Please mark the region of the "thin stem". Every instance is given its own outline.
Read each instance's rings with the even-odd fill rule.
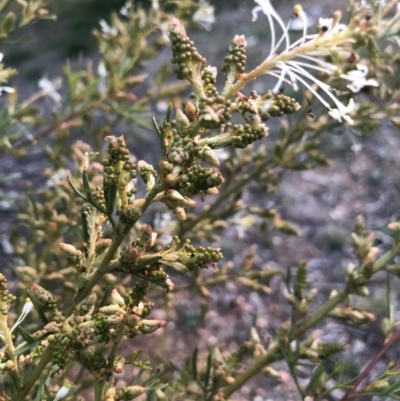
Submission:
[[[122,233],[117,236],[113,241],[109,249],[105,255],[96,272],[92,275],[82,291],[76,297],[71,308],[70,315],[77,304],[78,304],[90,294],[93,288],[107,272],[108,266],[114,255],[125,238],[126,236],[135,224],[139,218],[124,227]],[[51,359],[54,348],[54,345],[51,344],[41,357],[39,362],[22,391],[18,401],[24,401],[30,391],[35,384],[40,375],[45,368],[47,364]],[[163,187],[157,182],[152,189],[147,194],[145,198],[146,201],[142,208],[142,214],[149,206],[155,197],[162,188]]]
[[[350,292],[347,286],[344,290],[332,297],[289,333],[290,341],[299,337],[325,317],[339,304],[345,300],[350,293]],[[255,360],[247,370],[238,376],[234,382],[226,387],[223,391],[225,398],[227,398],[237,390],[252,377],[261,371],[261,369],[273,361],[277,356],[280,349],[278,341],[276,339],[268,349],[266,353]],[[372,271],[375,273],[381,270],[395,257],[400,253],[400,249],[398,247],[394,247],[379,258],[374,264]],[[392,339],[391,337],[389,346],[385,345],[384,349],[386,350],[397,338],[400,338],[400,330]],[[348,401],[349,398],[343,399],[340,401]]]
[[[332,37],[320,35],[311,40],[307,43],[284,52],[271,59],[267,59],[258,66],[254,68],[251,72],[241,75],[237,82],[229,87],[225,87],[222,94],[226,99],[231,99],[249,82],[264,74],[268,71],[276,67],[278,62],[284,63],[295,58],[300,55],[304,54],[308,54],[313,51],[320,49],[330,48],[338,44],[344,43],[351,37],[352,31],[348,28],[339,32]]]
[[[125,238],[130,231],[136,223],[139,218],[139,216],[136,220],[130,223],[123,227],[123,231],[119,234],[114,239],[111,245],[97,269],[89,279],[84,288],[77,296],[74,301],[73,305],[70,312],[74,309],[74,307],[78,304],[90,294],[93,288],[100,280],[106,273],[109,265],[114,255]],[[142,215],[152,202],[156,195],[160,192],[162,188],[160,184],[156,183],[153,187],[147,194],[145,198],[145,203],[142,208]]]
[[[386,342],[378,353],[374,357],[358,377],[351,389],[349,389],[346,393],[341,399],[340,401],[349,401],[352,397],[357,395],[356,390],[358,386],[365,378],[378,361],[383,355],[400,337],[400,330],[390,337],[390,339]]]
[[[22,386],[20,374],[18,368],[18,363],[17,358],[15,354],[15,350],[11,332],[7,324],[7,315],[0,314],[3,317],[0,320],[0,331],[2,334],[3,340],[6,346],[6,353],[8,357],[14,364],[14,369],[10,373],[16,389],[18,394]]]
[[[27,382],[22,389],[18,401],[24,401],[28,395],[30,391],[36,383],[46,366],[51,360],[55,345],[51,343],[45,350],[41,356],[39,361],[32,373],[31,373]]]
[[[104,398],[103,397],[106,383],[104,380],[100,382],[96,382],[95,387],[95,397],[94,401],[103,401]]]

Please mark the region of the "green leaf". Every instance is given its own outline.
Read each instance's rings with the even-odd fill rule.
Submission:
[[[87,194],[90,193],[91,193],[90,184],[88,176],[86,172],[86,169],[84,169],[82,173],[82,177],[83,183],[84,188]]]
[[[27,354],[33,352],[34,350],[37,346],[42,339],[40,339],[40,341],[35,341],[34,343],[30,343],[24,342],[22,343],[15,349],[14,354],[17,355]]]
[[[89,243],[90,240],[88,232],[88,227],[87,222],[86,215],[83,210],[83,208],[82,207],[81,214],[82,232],[82,236],[85,243]]]
[[[171,101],[168,105],[166,116],[166,120],[169,124],[171,122],[172,116],[173,106]]]
[[[306,388],[303,393],[304,394],[308,394],[314,389],[316,384],[325,370],[323,366],[321,365],[319,365],[312,376]]]
[[[209,384],[211,374],[212,362],[212,353],[210,350],[209,353],[207,357],[207,361],[205,377],[204,382],[204,388],[207,389]]]
[[[33,292],[27,289],[26,288],[27,293],[33,304],[38,313],[40,318],[45,325],[49,322],[45,314],[43,309],[40,304]]]
[[[17,329],[25,341],[29,343],[29,344],[33,344],[36,340],[24,329],[20,326],[19,325]]]
[[[117,193],[117,186],[115,185],[108,185],[104,187],[104,192],[106,207],[106,211],[108,216],[111,216],[113,212],[114,208],[115,201]]]
[[[198,348],[196,347],[193,353],[192,358],[192,371],[193,377],[196,381],[198,377],[197,372],[197,362],[198,352]]]
[[[156,131],[159,136],[161,141],[163,142],[163,135],[154,116],[151,119],[154,127]]]
[[[170,362],[172,366],[180,375],[188,380],[192,381],[194,380],[192,376],[187,372],[174,363],[171,359]]]
[[[38,390],[35,397],[34,401],[41,401],[44,397],[45,393],[45,391],[47,396],[48,390],[45,384],[45,377],[42,377],[41,381],[40,381]],[[52,399],[51,395],[49,399]]]
[[[75,187],[70,178],[71,177],[68,177],[68,181],[71,187],[76,194],[85,201],[90,203],[89,199],[87,198],[85,194],[84,194]]]
[[[31,192],[28,192],[27,196],[30,201],[32,205],[35,219],[38,221],[40,220],[38,211],[35,200],[34,199]]]

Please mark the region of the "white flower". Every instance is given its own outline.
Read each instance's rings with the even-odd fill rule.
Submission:
[[[42,94],[45,96],[49,96],[56,104],[59,107],[61,104],[62,96],[56,91],[61,88],[61,84],[62,84],[61,78],[57,78],[51,82],[46,76],[39,80],[38,85],[42,90]]]
[[[21,314],[13,326],[10,331],[12,333],[22,322],[30,312],[32,310],[33,306],[33,304],[30,299],[27,299],[22,310]]]
[[[119,11],[120,14],[126,17],[129,17],[129,13],[131,6],[131,4],[129,0],[126,3]]]
[[[257,19],[257,14],[260,10],[267,16],[271,31],[271,51],[265,62],[269,61],[275,68],[265,70],[265,73],[279,78],[272,92],[278,93],[284,81],[292,85],[294,90],[298,90],[300,84],[308,89],[329,111],[331,116],[340,121],[344,120],[353,125],[353,121],[347,114],[355,107],[352,99],[347,107],[341,103],[330,86],[316,77],[311,70],[332,74],[338,71],[337,67],[322,60],[321,57],[331,54],[332,47],[318,45],[321,38],[331,38],[347,27],[339,22],[339,14],[332,18],[319,18],[320,32],[317,34],[307,34],[307,17],[301,6],[295,6],[293,10],[294,15],[302,22],[303,34],[301,38],[291,43],[288,33],[290,21],[286,28],[281,19],[272,6],[270,0],[254,0],[259,6],[252,9],[253,20]],[[341,78],[351,80],[353,89],[369,84],[375,85],[375,80],[365,80],[367,72],[361,70],[345,75]],[[315,40],[314,48],[305,54],[296,51],[293,57],[285,57],[285,53],[289,53],[302,46],[311,46]],[[278,21],[283,33],[280,39],[276,43],[274,20]],[[281,42],[285,42],[285,46],[280,52],[281,58],[278,54]],[[333,107],[327,100],[333,102]],[[273,64],[274,57],[277,61]]]
[[[112,36],[116,36],[118,32],[116,28],[115,27],[111,27],[106,21],[102,19],[102,20],[99,21],[100,26],[103,33],[108,34]]]
[[[58,391],[53,401],[59,401],[66,397],[68,394],[71,386],[69,385],[63,385]]]
[[[253,21],[257,20],[258,12],[261,11],[267,16],[270,27],[271,33],[271,48],[269,56],[266,58],[268,59],[272,57],[282,41],[284,39],[286,43],[286,51],[289,47],[289,37],[287,32],[290,25],[290,21],[286,28],[279,14],[275,10],[271,4],[269,0],[255,0],[255,4],[256,3],[260,5],[252,9]],[[275,30],[274,19],[277,21],[283,31],[283,35],[280,41],[276,45],[276,34]]]
[[[193,15],[192,20],[197,23],[203,26],[207,31],[211,31],[211,25],[215,22],[214,7],[210,5],[207,1],[203,0],[200,0],[199,5],[199,7]]]
[[[359,92],[363,87],[367,86],[371,86],[378,87],[379,83],[373,79],[366,79],[368,72],[368,68],[366,65],[358,64],[356,70],[352,70],[345,74],[341,75],[341,78],[352,81],[350,82],[352,83],[346,86],[355,93]]]
[[[329,111],[329,114],[335,119],[341,122],[342,122],[342,119],[346,120],[350,125],[354,125],[354,121],[352,119],[348,114],[352,111],[353,111],[355,107],[354,100],[352,99],[351,98],[347,107],[342,104],[342,103],[338,104],[338,108]]]
[[[100,61],[97,71],[100,78],[98,83],[97,86],[98,91],[104,96],[107,92],[107,82],[108,72],[105,66],[105,65],[104,61]]]
[[[9,94],[14,93],[16,92],[14,88],[6,86],[0,86],[0,97],[2,94],[2,92],[5,92]]]
[[[16,92],[14,88],[7,86],[0,86],[0,95],[1,97],[3,91],[4,92],[11,94]],[[4,54],[0,52],[0,63],[2,62],[4,55]]]

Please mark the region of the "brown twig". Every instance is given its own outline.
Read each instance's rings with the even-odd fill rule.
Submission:
[[[391,338],[383,345],[381,349],[374,357],[358,377],[351,389],[349,389],[346,393],[341,399],[340,401],[349,401],[353,396],[356,392],[358,386],[365,378],[378,361],[383,355],[400,337],[400,330],[397,332],[392,334]]]

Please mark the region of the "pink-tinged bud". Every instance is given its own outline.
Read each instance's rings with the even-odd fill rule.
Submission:
[[[63,255],[69,259],[74,258],[80,257],[82,256],[82,252],[78,250],[72,245],[64,243],[59,243],[59,248]]]
[[[99,308],[99,313],[107,315],[112,315],[119,314],[123,311],[119,305],[113,304],[114,305],[109,305]]]
[[[95,245],[95,250],[96,256],[98,256],[105,252],[109,247],[111,245],[112,241],[111,239],[101,239],[97,241]]]
[[[124,318],[123,316],[109,316],[105,321],[108,323],[115,325],[119,325],[120,324],[123,322]]]
[[[179,20],[175,17],[174,17],[170,19],[168,26],[168,31],[172,33],[179,34],[183,37],[187,37],[187,35],[184,27]]]
[[[174,167],[173,164],[172,164],[167,161],[163,160],[159,162],[159,167],[161,172],[165,174],[168,173],[172,172]]]
[[[236,46],[245,48],[247,47],[247,43],[246,39],[244,35],[237,35],[233,38],[233,42]]]
[[[197,202],[180,194],[179,192],[175,190],[169,189],[164,192],[164,196],[161,200],[161,202],[165,203],[169,208],[174,208],[179,206],[188,208],[189,207],[193,207],[197,206]]]
[[[140,238],[140,242],[144,249],[147,249],[151,247],[152,245],[153,237],[152,233],[152,229],[150,225],[145,225],[142,231]]]
[[[140,386],[131,386],[127,387],[124,387],[117,392],[115,400],[118,401],[129,401],[143,394],[146,390],[144,387]]]
[[[113,368],[114,372],[118,374],[122,373],[124,366],[125,362],[125,358],[122,356],[118,356],[114,359],[113,364]]]
[[[56,301],[56,297],[48,291],[39,285],[35,283],[33,283],[31,287],[31,289],[33,293],[39,302],[41,306],[46,307],[52,307],[55,305]]]
[[[90,314],[93,312],[94,308],[97,298],[96,294],[90,294],[89,296],[85,298],[82,302],[77,305],[76,309],[81,316],[88,314]]]
[[[168,323],[164,320],[149,320],[143,319],[145,320],[141,320],[138,329],[142,334],[150,334],[154,332],[160,328],[165,326]]]

